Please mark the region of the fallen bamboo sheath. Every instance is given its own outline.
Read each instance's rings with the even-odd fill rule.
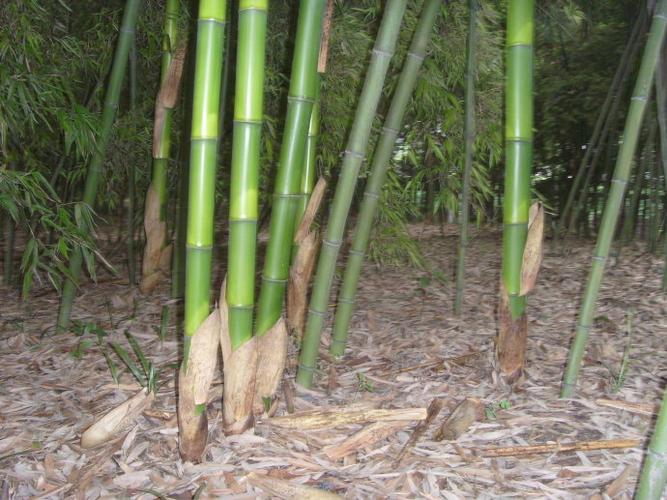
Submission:
[[[633,413],[651,416],[657,413],[659,408],[657,405],[645,403],[633,403],[620,400],[604,399],[598,399],[594,402],[601,406],[605,406],[623,410]]]
[[[379,421],[396,421],[425,420],[427,412],[425,408],[383,409],[351,409],[347,407],[337,407],[332,409],[322,410],[314,410],[276,417],[266,420],[266,422],[281,428],[306,430],[336,427],[342,425],[356,424]]]
[[[464,433],[477,421],[481,419],[484,413],[484,405],[479,399],[473,398],[466,398],[460,403],[443,423],[434,436],[434,441],[451,440],[456,440],[460,435]]]
[[[638,447],[641,441],[638,439],[614,439],[610,440],[585,441],[570,443],[551,443],[539,445],[515,446],[487,448],[474,451],[475,455],[481,457],[496,457],[519,456],[548,453],[575,451],[590,451],[606,449],[620,449]]]
[[[433,421],[440,413],[444,405],[444,400],[436,398],[430,404],[427,410],[427,415],[425,419],[417,424],[410,437],[396,457],[394,461],[394,467],[399,466],[407,451],[415,445],[418,440],[425,432]]]
[[[352,453],[364,448],[368,448],[379,441],[392,435],[406,425],[406,421],[381,421],[370,424],[348,438],[339,443],[327,447],[323,449],[323,453],[329,458],[333,460],[339,460]]]
[[[272,495],[285,499],[299,499],[328,500],[341,499],[342,497],[334,493],[305,485],[297,484],[292,483],[286,480],[276,478],[263,474],[253,472],[247,475],[247,481],[252,485],[259,488]]]

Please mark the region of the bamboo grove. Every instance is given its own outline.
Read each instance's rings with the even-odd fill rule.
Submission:
[[[614,5],[599,13],[618,19],[605,25],[618,50],[613,63],[589,77],[597,85],[587,109],[550,117],[555,101],[581,98],[579,88],[550,86],[564,66],[583,64],[607,42],[592,26],[580,60],[568,54],[578,42],[548,31],[567,23],[580,30],[583,9],[571,17],[558,1],[551,6],[530,0],[484,1],[401,0],[363,1],[356,9],[332,0],[290,2],[201,0],[152,2],[127,0],[105,60],[78,70],[76,82],[94,73],[83,92],[62,85],[61,99],[77,100],[75,117],[58,108],[45,130],[66,150],[57,166],[36,175],[38,160],[22,157],[21,145],[48,113],[23,116],[26,107],[12,104],[29,90],[0,85],[1,208],[5,286],[14,287],[20,274],[26,301],[32,287],[50,282],[60,295],[54,333],[67,334],[76,328],[88,274],[94,281],[96,267],[118,280],[120,273],[95,244],[96,221],[122,219],[128,288],[142,300],[162,300],[163,322],[176,324],[182,341],[177,380],[179,449],[182,459],[197,462],[205,456],[209,430],[207,411],[212,381],[222,371],[222,428],[227,435],[245,432],[275,407],[284,380],[293,378],[301,391],[319,387],[325,365],[335,366],[350,353],[364,270],[370,261],[411,266],[435,279],[408,228],[414,222],[456,226],[456,249],[445,311],[464,321],[475,309],[465,278],[475,264],[469,251],[480,228],[502,228],[499,258],[494,369],[503,385],[519,388],[530,369],[531,292],[539,286],[545,241],[562,253],[576,237],[596,240],[572,335],[560,385],[560,398],[576,398],[589,337],[595,335],[596,308],[608,262],[643,237],[649,254],[662,257],[661,290],[667,292],[667,64],[664,60],[667,0],[634,6]],[[665,395],[640,473],[636,498],[659,498],[667,478],[667,399]],[[114,167],[126,127],[142,152],[123,175]],[[146,363],[146,385],[133,404],[144,405],[154,396]],[[142,133],[126,124],[143,120]],[[9,48],[0,47],[12,71]],[[49,80],[36,94],[58,86]],[[48,205],[41,217],[31,206]]]

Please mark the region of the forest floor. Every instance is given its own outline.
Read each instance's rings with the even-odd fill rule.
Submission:
[[[660,293],[662,261],[637,247],[623,249],[619,262],[608,266],[576,400],[558,400],[559,387],[592,249],[591,242],[569,241],[564,254],[549,241],[538,283],[529,300],[528,366],[525,378],[513,390],[496,379],[492,362],[499,269],[500,233],[487,230],[472,232],[464,313],[460,319],[452,316],[456,235],[455,227],[411,226],[432,269],[444,271],[444,275],[417,270],[365,267],[346,358],[334,366],[323,360],[314,391],[296,389],[295,410],[351,408],[424,409],[437,397],[445,404],[441,412],[400,461],[395,460],[419,422],[383,421],[314,430],[285,430],[264,417],[251,432],[227,437],[221,431],[222,379],[218,376],[211,390],[208,410],[210,438],[203,464],[182,463],[178,454],[174,377],[179,356],[178,329],[172,324],[165,342],[158,339],[162,305],[168,302],[168,284],[149,298],[128,290],[126,281],[107,278],[84,287],[75,304],[75,318],[101,327],[102,343],[94,333],[52,335],[58,304],[57,294],[39,290],[28,303],[21,303],[14,290],[0,289],[0,498],[244,498],[309,496],[296,489],[275,493],[278,487],[306,485],[350,498],[488,498],[513,497],[588,498],[631,498],[663,385],[667,358],[667,295]],[[125,343],[126,329],[136,337],[153,363],[161,369],[161,385],[153,407],[143,413],[129,433],[98,449],[84,450],[79,445],[80,435],[96,417],[133,395],[140,388],[126,372],[116,386],[100,349],[109,340]],[[621,439],[638,440],[635,446],[619,449],[561,451],[521,456],[485,457],[487,448]],[[434,441],[434,432],[464,398],[479,398],[483,408],[469,428],[454,441]],[[617,375],[627,343],[632,343],[629,368],[621,381]],[[289,360],[285,385],[292,387],[295,360]],[[626,338],[626,315],[634,310],[632,337]],[[287,413],[282,390],[275,415]]]

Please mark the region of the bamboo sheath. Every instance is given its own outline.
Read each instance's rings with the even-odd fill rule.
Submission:
[[[628,78],[631,68],[630,62],[634,60],[634,56],[639,46],[639,37],[644,32],[646,19],[643,9],[634,24],[633,29],[626,45],[596,121],[591,138],[587,145],[584,155],[581,161],[560,218],[559,225],[559,231],[565,228],[566,222],[571,211],[575,210],[570,218],[570,230],[573,222],[577,217],[576,211],[580,208],[578,203],[574,205],[575,198],[581,190],[582,194],[587,187],[587,182],[582,189],[581,185],[585,173],[587,178],[595,168],[596,159],[599,157],[598,152],[605,139],[608,130],[618,107],[624,83]],[[593,160],[589,166],[592,154],[594,155]]]
[[[106,150],[111,135],[111,131],[118,107],[121,88],[127,65],[129,52],[134,36],[139,9],[141,5],[141,0],[127,0],[119,33],[107,89],[105,96],[101,120],[100,132],[97,141],[97,145],[88,169],[83,197],[83,202],[91,206],[94,205]],[[69,328],[71,311],[76,291],[76,284],[81,274],[83,259],[83,255],[79,249],[73,249],[69,264],[69,277],[65,279],[59,310],[57,325],[57,331],[65,331]]]
[[[300,5],[285,124],[275,187],[268,242],[258,303],[256,335],[264,335],[280,318],[288,278],[294,231],[296,211],[310,125],[319,82],[317,75],[317,67],[323,18],[327,0],[303,0]]]
[[[392,100],[373,159],[370,176],[366,186],[355,229],[336,309],[333,338],[330,349],[333,356],[340,356],[344,354],[350,321],[353,313],[359,279],[373,224],[377,209],[380,192],[385,181],[387,171],[405,112],[417,81],[431,33],[441,5],[441,0],[427,0],[425,3]]]
[[[258,214],[258,184],[263,105],[263,95],[265,46],[268,0],[240,0],[239,4],[235,102],[232,152],[228,270],[226,298],[229,309],[228,323],[231,348],[235,350],[252,338],[254,296],[257,220]]]
[[[509,307],[512,320],[516,320],[524,314],[526,298],[520,296],[523,253],[526,239],[530,200],[530,176],[532,159],[533,121],[533,84],[532,80],[533,64],[533,0],[511,0],[508,5],[507,24],[507,63],[505,136],[506,140],[506,159],[503,213],[503,245],[502,276],[505,289],[509,297]]]
[[[324,326],[337,258],[342,241],[346,220],[350,207],[359,170],[365,155],[373,120],[382,91],[383,83],[394,51],[407,0],[389,0],[386,5],[378,36],[372,53],[371,59],[346,148],[338,182],[318,263],[300,356],[296,381],[304,387],[311,386],[319,348],[321,334]]]
[[[660,0],[657,4],[634,90],[624,129],[624,139],[620,147],[607,203],[605,207],[584,295],[582,299],[575,336],[569,355],[561,391],[561,397],[570,397],[574,394],[579,371],[585,349],[595,310],[595,304],[601,285],[604,269],[621,208],[634,154],[654,75],[664,38],[667,25],[667,0]]]
[[[475,73],[477,39],[476,24],[478,5],[476,0],[469,0],[469,21],[467,51],[467,64],[465,98],[465,154],[462,191],[460,202],[460,216],[459,221],[460,231],[456,278],[456,291],[454,307],[454,313],[460,316],[465,284],[465,262],[468,243],[469,197],[473,159],[473,151],[475,135],[475,97],[474,93],[476,72]]]
[[[187,366],[190,339],[205,318],[209,315],[210,303],[214,202],[218,135],[219,105],[226,16],[226,1],[202,0],[199,6],[197,26],[197,45],[196,49],[191,134],[187,230],[186,239],[185,313],[184,320],[184,365]]]

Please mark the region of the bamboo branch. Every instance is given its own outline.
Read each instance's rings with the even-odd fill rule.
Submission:
[[[633,413],[651,416],[657,413],[658,409],[658,405],[643,403],[634,403],[620,400],[604,399],[596,399],[595,403],[599,405],[619,409]]]
[[[429,426],[442,410],[445,401],[436,397],[430,404],[427,410],[426,418],[418,423],[414,429],[410,437],[396,457],[393,463],[394,467],[398,467],[409,449],[413,447],[421,436],[425,433]]]
[[[281,428],[307,430],[328,428],[346,425],[380,421],[401,421],[424,420],[428,414],[426,408],[382,409],[364,409],[341,407],[335,407],[325,410],[313,410],[276,417],[266,420],[266,422]]]
[[[406,425],[406,421],[381,421],[370,424],[348,438],[339,443],[327,447],[323,449],[324,454],[332,460],[338,460],[360,449],[368,448],[379,441],[392,435]]]
[[[606,449],[616,449],[633,448],[639,446],[641,441],[638,439],[614,439],[610,440],[583,441],[571,443],[551,443],[539,445],[515,446],[486,448],[474,451],[476,455],[482,457],[495,457],[524,456],[536,454],[552,453],[574,451],[590,451]]]

